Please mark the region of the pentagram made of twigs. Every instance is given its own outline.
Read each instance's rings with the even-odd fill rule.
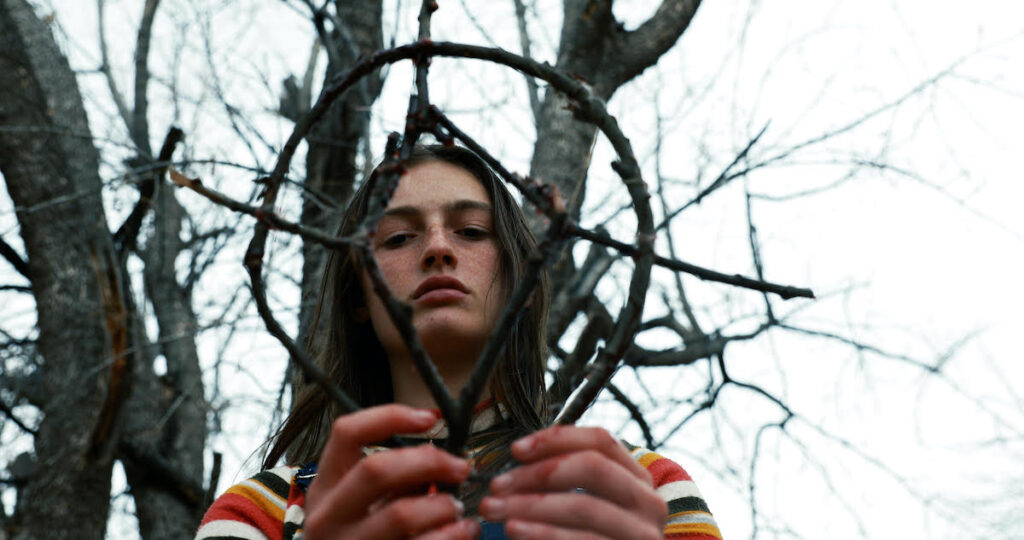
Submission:
[[[244,258],[258,312],[269,332],[287,349],[293,361],[347,414],[359,410],[358,404],[343,392],[282,327],[269,308],[262,272],[266,241],[271,228],[295,234],[334,250],[358,249],[364,269],[407,346],[417,370],[431,392],[449,427],[446,450],[461,455],[469,438],[471,415],[503,350],[505,335],[529,301],[544,266],[555,262],[574,236],[618,250],[635,261],[626,301],[603,348],[589,365],[585,380],[572,392],[553,423],[573,424],[609,382],[640,326],[652,265],[656,264],[705,279],[773,293],[785,298],[814,296],[810,290],[770,283],[736,275],[729,275],[655,255],[653,247],[655,235],[649,196],[630,143],[604,105],[584,83],[554,67],[501,49],[430,40],[430,17],[437,3],[424,0],[419,17],[420,28],[418,42],[378,51],[356,62],[348,71],[329,81],[308,113],[295,126],[268,177],[260,179],[264,186],[260,207],[246,205],[172,171],[172,179],[223,206],[258,218]],[[530,204],[547,217],[548,225],[535,253],[529,254],[525,275],[512,293],[465,386],[457,397],[452,397],[421,344],[413,326],[409,306],[392,297],[367,240],[379,220],[420,135],[428,132],[447,145],[458,141],[482,158],[506,183],[515,187]],[[482,60],[504,65],[528,76],[541,79],[566,96],[576,119],[592,124],[605,135],[618,156],[612,167],[625,184],[637,217],[636,244],[628,244],[578,226],[568,214],[554,187],[512,173],[429,101],[428,72],[431,59],[436,56]],[[298,146],[334,101],[360,80],[382,66],[410,59],[416,67],[415,89],[410,98],[404,135],[390,134],[378,182],[370,188],[370,211],[353,237],[343,238],[284,219],[273,211],[276,199]]]
[[[343,74],[328,83],[308,114],[297,124],[281,152],[263,193],[263,211],[271,214],[279,190],[298,145],[331,104],[364,77],[384,65],[411,59],[416,66],[416,89],[410,100],[404,136],[390,135],[379,181],[372,187],[370,208],[383,209],[419,136],[429,132],[446,145],[454,139],[481,157],[506,183],[515,187],[548,221],[547,230],[540,239],[538,252],[530,255],[522,281],[516,286],[466,385],[457,397],[451,396],[420,343],[408,313],[408,307],[390,295],[368,242],[353,238],[337,240],[334,250],[341,244],[358,250],[375,290],[406,343],[415,364],[449,425],[448,450],[458,453],[468,439],[471,414],[501,354],[505,335],[528,301],[538,283],[541,268],[556,261],[577,228],[552,187],[513,174],[428,100],[427,77],[430,59],[435,56],[467,58],[495,62],[544,81],[571,100],[576,118],[594,125],[609,139],[619,159],[613,165],[628,190],[637,216],[636,251],[629,255],[635,260],[626,303],[619,314],[609,341],[591,365],[591,371],[556,418],[556,423],[572,423],[583,413],[607,382],[638,329],[653,263],[654,224],[647,190],[629,142],[601,100],[595,97],[586,85],[555,68],[500,49],[422,39],[418,42],[376,52],[359,61]],[[320,383],[347,412],[359,407],[329,380],[274,319],[263,290],[261,265],[265,244],[271,224],[259,219],[245,259],[258,309],[269,329],[286,347],[307,375]],[[370,213],[361,225],[364,232],[375,229],[380,211]]]

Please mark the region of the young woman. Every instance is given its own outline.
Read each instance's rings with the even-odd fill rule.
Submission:
[[[395,538],[609,538],[620,539],[679,538],[702,540],[722,538],[695,485],[682,468],[657,454],[623,445],[602,428],[543,427],[548,416],[544,382],[548,296],[546,277],[514,328],[488,388],[488,398],[477,406],[468,457],[455,457],[427,443],[384,449],[379,442],[403,434],[424,443],[442,440],[447,434],[428,390],[414,368],[405,345],[356,260],[355,252],[331,255],[325,274],[318,316],[326,316],[323,332],[313,343],[318,362],[343,389],[366,409],[343,416],[314,384],[305,384],[289,417],[274,438],[264,462],[265,471],[225,492],[208,510],[196,538],[292,539]],[[521,278],[535,243],[518,205],[486,164],[472,152],[458,147],[417,147],[370,242],[379,267],[394,296],[412,306],[413,322],[422,344],[454,395],[463,387],[507,300]],[[462,484],[473,470],[493,474],[514,460],[519,465],[498,475],[487,485],[466,485],[460,500],[426,489],[432,484]],[[352,235],[368,211],[370,181],[364,183],[345,212],[339,235]],[[283,456],[288,466],[273,468]]]

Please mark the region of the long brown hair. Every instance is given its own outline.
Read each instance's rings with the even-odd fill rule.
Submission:
[[[393,402],[391,373],[387,358],[371,324],[364,315],[366,303],[355,252],[348,250],[330,254],[324,274],[310,341],[310,350],[317,362],[344,391],[363,407]],[[490,456],[486,469],[498,469],[509,461],[507,446],[516,438],[543,427],[547,409],[544,380],[546,351],[545,331],[549,304],[548,277],[544,274],[524,314],[508,336],[508,343],[491,379],[490,391],[502,410],[502,421],[496,427],[472,438],[469,445]],[[522,279],[529,255],[538,248],[521,209],[495,174],[480,157],[467,149],[455,146],[428,145],[416,147],[406,167],[433,161],[449,163],[468,171],[482,184],[492,201],[494,226],[501,258],[500,266],[507,299]],[[290,415],[272,438],[263,463],[264,468],[273,467],[283,455],[289,464],[301,464],[318,461],[328,438],[332,420],[342,412],[315,384],[300,380]],[[343,217],[338,234],[344,238],[353,235],[368,212],[370,188],[381,171],[379,166],[356,192]],[[316,332],[321,315],[326,317],[322,332]]]

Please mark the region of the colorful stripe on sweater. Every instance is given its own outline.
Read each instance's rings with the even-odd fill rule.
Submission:
[[[230,488],[213,503],[204,517],[195,540],[300,540],[304,515],[305,491],[294,480],[299,468],[286,466],[264,471],[245,481]],[[668,504],[669,513],[664,532],[667,540],[722,540],[721,534],[695,483],[682,467],[670,460],[648,450],[626,444],[631,454],[652,475],[657,492]]]
[[[652,475],[657,492],[668,504],[668,518],[664,531],[666,539],[707,540],[721,540],[722,536],[698,488],[689,475],[680,465],[654,452],[627,444],[632,456]]]

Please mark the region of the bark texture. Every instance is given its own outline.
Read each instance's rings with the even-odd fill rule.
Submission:
[[[613,0],[565,0],[563,23],[556,66],[571,73],[587,82],[601,99],[608,100],[618,88],[657,62],[659,58],[675,44],[688,26],[701,0],[664,0],[652,17],[635,30],[627,31],[614,16],[612,9]],[[538,120],[538,135],[531,164],[530,176],[554,183],[562,196],[570,200],[574,218],[578,218],[584,195],[584,182],[590,163],[590,151],[597,131],[592,125],[574,120],[569,101],[557,91],[548,90],[545,94]]]
[[[627,31],[613,14],[613,0],[565,0],[563,23],[556,66],[573,74],[589,84],[597,96],[607,101],[617,89],[651,66],[678,41],[695,14],[701,0],[663,0],[654,15],[636,29]],[[573,218],[578,220],[585,195],[586,178],[596,133],[594,125],[574,120],[571,103],[565,96],[549,88],[545,93],[537,120],[537,135],[529,174],[534,178],[554,184],[567,201]],[[573,261],[567,256],[552,269],[552,284],[556,302],[552,307],[553,311],[567,308],[557,302],[558,292],[571,288],[574,269]],[[555,340],[562,333],[552,326],[550,334]],[[576,315],[574,309],[569,317]]]
[[[362,171],[357,166],[360,143],[367,135],[371,108],[381,92],[382,81],[377,74],[365,78],[341,99],[336,101],[307,137],[308,151],[306,162],[307,174],[301,220],[304,225],[332,231],[337,227],[341,210],[347,205]],[[338,0],[335,4],[337,16],[332,19],[336,27],[321,34],[328,53],[328,63],[325,74],[326,81],[342,73],[359,58],[383,48],[382,0],[353,3]],[[298,342],[304,345],[308,338],[327,256],[326,250],[317,243],[303,242],[302,298]]]
[[[122,294],[121,277],[100,198],[97,152],[93,145],[75,77],[55,43],[50,29],[24,0],[0,1],[0,126],[0,166],[15,207],[28,259],[28,271],[36,301],[39,331],[38,350],[43,359],[44,417],[35,440],[36,465],[33,474],[19,495],[17,521],[12,527],[13,539],[103,539],[109,504],[111,469],[121,407],[129,378],[127,312]]]
[[[144,540],[187,538],[196,530],[202,509],[203,453],[206,441],[206,411],[201,372],[195,341],[197,327],[190,290],[178,282],[174,263],[184,248],[180,234],[184,211],[161,177],[157,182],[153,229],[147,240],[143,254],[145,287],[159,327],[158,346],[152,349],[163,355],[167,372],[160,377],[154,372],[152,358],[137,363],[134,370],[134,387],[122,439],[122,458],[135,501],[140,530]],[[144,342],[145,336],[139,335],[139,341]]]

